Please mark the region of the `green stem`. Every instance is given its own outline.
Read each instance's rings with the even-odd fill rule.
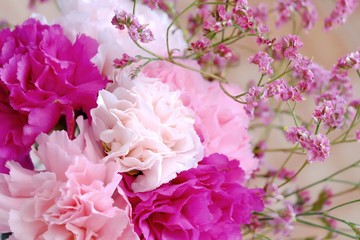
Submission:
[[[137,0],[134,0],[133,8],[132,12],[134,16],[136,11],[136,6]]]
[[[298,127],[298,123],[297,118],[295,113],[295,109],[296,103],[295,103],[293,108],[290,106],[289,101],[286,101],[286,102],[288,106],[292,116],[295,124],[296,126],[297,127]]]
[[[341,204],[329,209],[324,211],[325,215],[326,214],[334,210],[339,208],[353,203],[360,202],[360,199],[355,199],[357,200],[354,200]]]
[[[343,136],[342,140],[346,140],[347,137],[349,133],[353,127],[357,118],[358,117],[360,112],[360,108],[358,108],[354,117],[349,128],[345,133],[344,138]]]
[[[284,196],[285,198],[297,193],[301,192],[302,191],[307,189],[324,182],[341,173],[356,166],[360,163],[360,160],[359,160],[354,163],[346,167],[341,169],[325,178],[322,179],[306,186],[297,190],[292,192],[285,195]]]
[[[194,1],[184,9],[178,14],[176,16],[173,20],[169,25],[167,28],[166,33],[166,46],[168,54],[168,57],[170,61],[173,61],[171,51],[170,53],[169,38],[169,33],[170,29],[177,21],[180,17],[193,7],[199,4],[199,1]]]
[[[302,220],[298,218],[297,217],[297,222],[302,223],[306,225],[307,225],[311,226],[316,227],[330,231],[338,234],[344,236],[354,239],[358,239],[355,236],[339,231],[335,229],[324,226],[310,222]]]
[[[262,81],[264,77],[264,74],[262,74],[259,81],[258,82],[257,86],[260,86]]]
[[[273,183],[280,173],[285,166],[291,158],[293,155],[299,144],[296,144],[293,149],[293,151],[291,151],[287,158],[282,164],[276,173],[272,178],[270,181],[270,183]]]
[[[291,181],[299,175],[300,173],[305,167],[308,163],[308,162],[306,159],[304,163],[299,170],[294,174],[296,175],[294,175],[290,178],[285,181],[285,182],[280,185],[279,184],[279,188],[285,185]]]
[[[316,125],[315,135],[318,133],[320,125],[321,125],[321,121],[319,121]]]

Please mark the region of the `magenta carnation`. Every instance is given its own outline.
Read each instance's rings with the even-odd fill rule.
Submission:
[[[83,111],[89,116],[90,109],[96,106],[96,100],[98,91],[106,86],[106,82],[90,59],[96,54],[98,45],[96,41],[83,35],[78,36],[73,44],[64,35],[62,29],[59,25],[46,26],[33,19],[29,19],[12,31],[5,29],[0,32],[0,49],[1,53],[0,60],[0,115],[3,123],[0,128],[0,172],[6,171],[4,167],[5,161],[10,159],[18,161],[27,157],[28,152],[36,137],[42,132],[48,132],[54,128],[62,115],[66,116],[68,133],[71,137],[75,124],[75,111]]]
[[[243,181],[244,173],[237,160],[229,161],[225,155],[213,154],[200,162],[198,167],[180,173],[177,178],[168,183],[163,185],[156,189],[148,192],[136,193],[126,190],[130,202],[133,208],[133,222],[135,227],[135,231],[144,239],[241,239],[240,225],[250,223],[251,211],[262,211],[264,207],[262,200],[263,190],[259,189],[249,189],[240,185]],[[121,186],[128,190],[133,177],[124,174],[124,179],[128,186]]]

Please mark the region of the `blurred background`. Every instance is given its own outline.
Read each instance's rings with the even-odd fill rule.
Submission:
[[[309,57],[327,69],[330,69],[336,62],[338,58],[342,57],[346,54],[357,50],[360,46],[360,7],[352,14],[345,25],[338,26],[334,29],[326,33],[323,29],[323,21],[330,13],[335,4],[335,1],[329,1],[313,0],[319,13],[319,19],[316,25],[308,32],[302,31],[300,35],[304,45],[300,52],[304,55]],[[315,163],[308,166],[303,171],[298,177],[298,181],[302,187],[323,178],[352,163],[360,159],[360,143],[340,144],[331,148],[331,156],[323,163]],[[36,8],[31,10],[27,7],[28,1],[22,0],[0,0],[0,19],[5,19],[14,25],[22,23],[26,19],[31,16],[32,12],[34,11],[43,15],[50,21],[59,15],[55,2],[50,1],[36,6]],[[229,71],[228,78],[230,81],[239,83],[243,88],[250,79],[258,79],[259,75],[255,66],[250,66],[247,61],[248,57],[256,51],[260,50],[257,45],[252,42],[246,40],[234,45],[234,49],[240,54],[240,66]],[[334,211],[333,215],[358,223],[360,223],[360,203],[356,203],[344,207]],[[265,164],[275,168],[280,165],[283,160],[285,155],[277,153],[270,153],[266,155]],[[291,22],[279,29],[275,29],[273,19],[270,21],[271,37],[278,37],[291,32]],[[341,175],[337,178],[350,181],[360,183],[360,168],[356,168]],[[334,198],[335,205],[354,199],[360,199],[360,190],[358,189],[349,194]],[[279,144],[284,144],[283,137],[281,132],[273,132],[269,148],[279,147]],[[309,118],[313,110],[313,106],[310,102],[296,112],[305,118]],[[360,80],[353,71],[351,76],[354,81],[355,95],[360,98]],[[303,164],[303,158],[293,158],[291,162],[291,169],[296,170]],[[349,187],[342,184],[331,183],[334,192],[341,192]],[[322,188],[330,183],[323,185],[319,185],[311,190],[311,194],[315,197]],[[312,228],[305,228],[310,233],[317,234],[317,230]],[[191,1],[179,1],[181,7],[185,6]],[[299,228],[297,236],[303,236],[302,232],[304,229]],[[251,5],[260,2],[260,1],[249,1]],[[266,2],[270,7],[273,1],[261,1]],[[284,123],[291,127],[294,123]],[[347,226],[339,225],[342,228]],[[338,237],[338,239],[343,239],[343,237]],[[256,136],[253,141],[256,142]]]

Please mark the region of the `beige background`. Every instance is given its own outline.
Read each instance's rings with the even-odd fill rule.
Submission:
[[[310,32],[301,34],[304,46],[301,52],[310,57],[325,67],[329,68],[335,63],[338,58],[343,56],[347,53],[356,50],[360,45],[360,7],[350,18],[347,24],[329,32],[325,33],[322,28],[323,24],[322,21],[330,12],[333,6],[333,1],[315,1],[318,8],[320,20]],[[337,145],[331,149],[331,157],[323,163],[310,164],[299,177],[302,186],[322,178],[355,161],[360,159],[360,143],[353,143],[346,146],[342,145]],[[244,86],[248,79],[257,78],[258,74],[256,68],[247,64],[247,59],[250,53],[243,47],[256,49],[256,45],[244,41],[235,47],[241,54],[242,63],[241,66],[229,72],[229,80],[237,82]],[[0,18],[4,18],[13,24],[19,24],[31,15],[31,11],[26,8],[27,1],[23,0],[0,0]],[[360,223],[360,203],[345,207],[334,212],[334,215],[348,219],[355,222]],[[55,4],[52,2],[37,6],[36,11],[46,16],[49,20],[58,15]],[[360,182],[360,167],[342,175],[339,179],[349,179]],[[279,165],[284,156],[280,154],[269,154],[267,158],[267,164]],[[349,195],[342,197],[335,198],[335,203],[341,203],[347,201],[347,199],[360,199],[360,189]],[[291,27],[287,26],[272,33],[273,36],[280,36],[291,31]],[[275,134],[270,143],[273,147],[278,146],[282,138],[281,134]],[[351,75],[356,83],[355,88],[356,95],[360,97],[360,79],[354,74]],[[303,108],[299,114],[305,116],[310,116],[312,109],[310,109],[311,104],[307,104],[308,108]],[[294,158],[292,162],[292,168],[297,169],[302,163],[303,159],[298,159]],[[343,185],[333,184],[334,188],[338,191],[345,189]],[[316,188],[312,192],[315,196],[320,188]],[[306,230],[307,231],[317,234],[312,229]],[[181,1],[182,5],[190,1]],[[300,232],[298,236],[303,236]],[[340,237],[337,239],[344,239]]]

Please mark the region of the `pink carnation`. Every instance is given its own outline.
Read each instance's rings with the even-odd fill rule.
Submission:
[[[239,162],[235,160],[229,161],[226,156],[218,154],[213,154],[199,162],[199,167],[182,172],[173,180],[169,183],[165,184],[154,190],[142,193],[134,193],[130,191],[126,185],[122,185],[129,198],[129,200],[133,208],[133,212],[132,216],[136,231],[142,239],[147,239],[151,240],[158,239],[217,239],[221,240],[230,239],[234,240],[241,239],[241,233],[240,226],[246,224],[250,223],[251,215],[253,211],[262,211],[264,207],[262,199],[264,193],[262,189],[249,189],[241,185],[243,181],[244,173],[239,166]],[[124,180],[121,184],[131,184],[132,176],[124,176]]]
[[[195,113],[195,126],[198,134],[202,139],[202,143],[205,149],[205,157],[216,152],[227,155],[229,158],[239,160],[241,168],[245,171],[247,178],[258,167],[258,159],[254,158],[250,144],[250,137],[247,130],[249,123],[249,119],[243,109],[242,105],[234,101],[224,93],[220,87],[218,82],[209,82],[203,79],[199,73],[185,69],[170,63],[158,61],[146,66],[143,71],[148,77],[158,77],[164,82],[168,83],[171,90],[180,90],[181,94],[181,98],[185,105],[190,107]],[[227,89],[239,94],[240,90],[234,86],[226,85]],[[196,63],[192,61],[187,61],[182,63],[196,68]]]
[[[10,175],[0,174],[0,210],[2,217],[0,221],[0,232],[12,232],[15,239],[123,239],[138,239],[130,222],[130,214],[131,208],[126,197],[118,186],[122,178],[118,173],[118,165],[114,163],[104,164],[97,164],[87,157],[96,158],[96,150],[91,143],[91,137],[86,129],[87,122],[84,127],[81,123],[83,133],[74,141],[69,140],[65,132],[55,132],[48,136],[43,134],[39,138],[39,149],[36,153],[45,166],[46,170],[41,172],[33,171],[25,169],[13,161],[9,161],[6,165],[10,170]]]
[[[94,133],[97,137],[106,147],[107,156],[103,159],[104,162],[115,161],[119,164],[121,172],[130,172],[138,175],[132,186],[135,192],[151,190],[175,178],[177,173],[197,166],[197,162],[203,157],[203,149],[194,128],[194,118],[193,113],[189,108],[185,107],[179,97],[179,93],[170,91],[168,86],[157,79],[148,78],[140,74],[136,79],[131,80],[126,72],[117,77],[117,82],[107,90],[100,91],[98,101],[98,107],[92,111]]]
[[[89,61],[96,54],[97,44],[94,40],[82,35],[78,36],[73,45],[63,34],[62,29],[59,25],[47,26],[33,19],[30,19],[13,30],[5,29],[0,32],[0,48],[2,53],[0,59],[0,91],[2,95],[0,99],[0,114],[4,123],[0,128],[0,143],[1,161],[3,162],[9,159],[21,161],[21,157],[27,154],[36,137],[42,132],[48,132],[54,128],[62,115],[66,115],[68,134],[73,135],[75,111],[83,111],[89,116],[90,109],[96,106],[97,91],[104,87],[106,83],[95,66]],[[18,152],[13,152],[17,149],[23,149]]]

